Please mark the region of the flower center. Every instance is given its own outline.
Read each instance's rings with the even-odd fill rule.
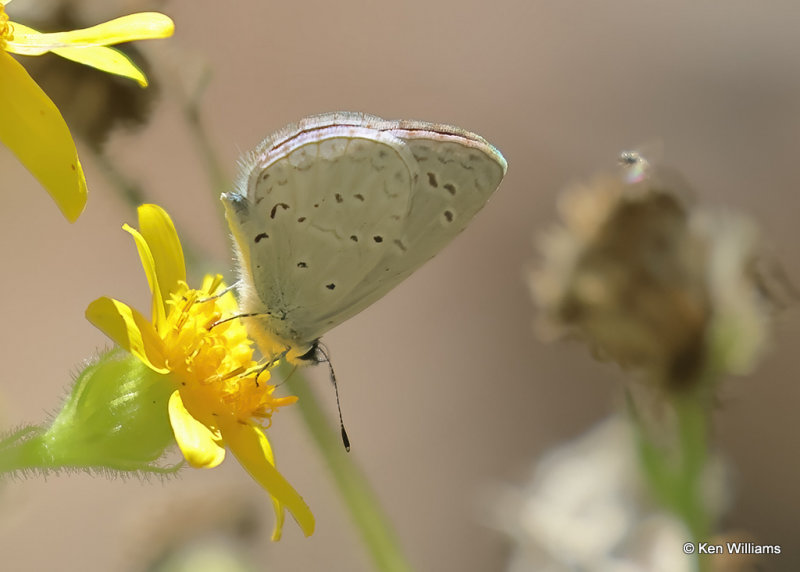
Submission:
[[[231,292],[214,298],[215,292],[222,286],[220,276],[207,278],[200,290],[192,290],[183,282],[171,297],[165,326],[162,332],[167,354],[167,366],[177,378],[182,398],[188,410],[197,418],[215,426],[223,417],[246,423],[254,419],[268,425],[274,409],[296,401],[295,397],[277,398],[272,396],[275,386],[268,384],[270,377],[268,372],[259,373],[258,364],[253,358],[253,348],[244,326],[239,320],[222,321],[225,317],[236,315],[238,308]]]

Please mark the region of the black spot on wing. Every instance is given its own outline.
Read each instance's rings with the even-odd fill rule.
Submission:
[[[264,239],[268,239],[269,237],[270,236],[266,233],[264,232],[257,234],[254,240],[255,243],[257,243]]]
[[[272,208],[270,214],[270,218],[273,219],[275,218],[277,211],[279,207],[283,209],[283,210],[287,210],[290,208],[288,204],[284,203],[276,203]]]

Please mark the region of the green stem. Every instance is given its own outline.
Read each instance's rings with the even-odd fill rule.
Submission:
[[[631,416],[637,429],[639,457],[645,478],[654,497],[666,508],[678,516],[689,530],[692,543],[708,542],[711,531],[711,519],[704,501],[703,480],[709,457],[708,428],[710,421],[710,411],[702,387],[697,391],[669,396],[669,401],[675,413],[675,425],[668,428],[675,433],[666,437],[662,434],[668,427],[650,427],[639,414],[633,403],[629,401]],[[710,568],[710,562],[707,558],[697,557],[698,572],[707,572]]]
[[[680,472],[677,479],[677,496],[676,508],[691,532],[695,541],[708,541],[710,532],[710,519],[703,502],[702,480],[708,462],[708,429],[709,417],[707,408],[693,395],[680,395],[673,400],[678,422],[678,444],[680,452]]]
[[[140,184],[132,179],[123,172],[104,152],[100,151],[93,155],[111,184],[119,193],[123,200],[130,208],[134,213],[139,205],[145,202],[145,194]]]
[[[365,476],[356,464],[352,455],[345,452],[339,432],[324,413],[307,380],[297,371],[291,372],[291,367],[283,363],[280,368],[281,376],[285,379],[288,390],[299,398],[298,404],[300,412],[313,440],[322,454],[345,504],[350,512],[355,525],[373,560],[375,570],[396,572],[413,570],[402,551],[392,528]]]
[[[44,430],[36,426],[26,426],[3,438],[0,442],[0,475],[17,471],[21,471],[42,467],[36,452],[38,446],[37,442]]]
[[[192,93],[186,93],[182,91],[184,116],[193,135],[193,139],[197,145],[202,162],[206,168],[208,177],[211,184],[213,199],[218,202],[220,194],[229,190],[231,178],[223,167],[215,148],[208,133],[200,108],[200,102],[211,77],[211,72],[205,69],[203,74],[197,83]]]

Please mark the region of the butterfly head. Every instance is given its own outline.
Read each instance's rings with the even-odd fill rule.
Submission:
[[[290,358],[288,353],[287,355],[287,359],[300,365],[317,365],[324,362],[329,362],[327,352],[321,344],[319,339],[312,342],[304,353],[300,354],[298,353],[304,348],[298,348],[294,349],[294,355]]]

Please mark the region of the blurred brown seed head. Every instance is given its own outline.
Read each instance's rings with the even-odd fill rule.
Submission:
[[[757,242],[754,226],[743,217],[721,212],[713,213],[691,208],[679,196],[687,193],[676,174],[653,168],[637,155],[623,155],[619,172],[600,176],[563,194],[557,206],[563,222],[541,238],[542,263],[531,275],[532,292],[542,311],[538,326],[545,337],[572,335],[586,340],[599,358],[615,361],[623,367],[641,371],[673,390],[692,386],[708,366],[739,374],[749,369],[764,343],[768,304],[760,291],[754,265]]]

